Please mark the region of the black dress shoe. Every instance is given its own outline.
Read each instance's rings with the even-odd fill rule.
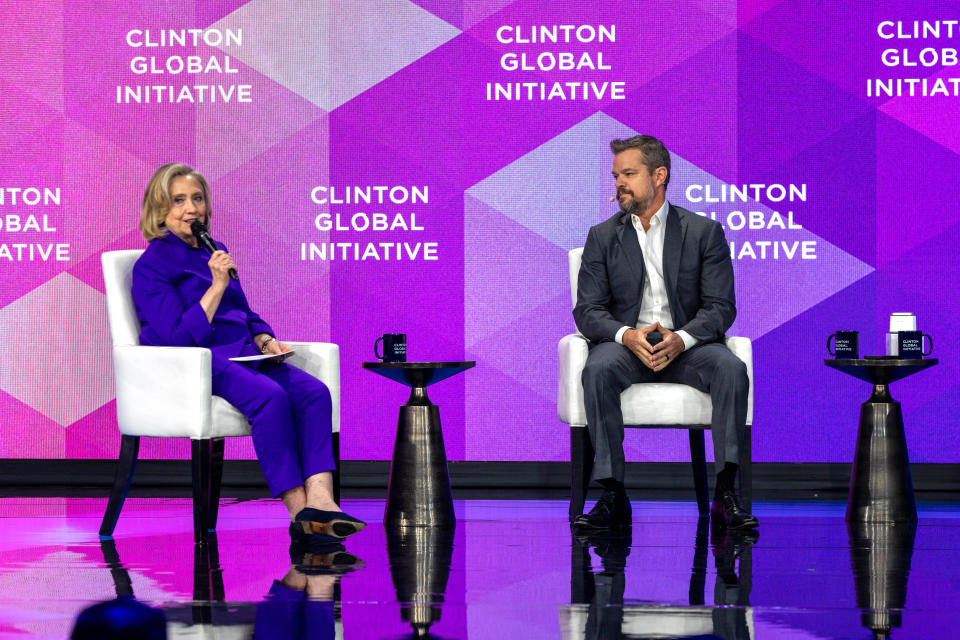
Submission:
[[[723,557],[737,560],[744,552],[753,547],[759,538],[759,532],[755,529],[743,529],[739,530],[729,529],[721,526],[712,529],[711,541],[714,557],[719,558]]]
[[[593,547],[603,563],[604,571],[623,570],[631,550],[632,542],[632,527],[621,527],[608,530],[580,531],[575,531],[575,539],[582,545]]]
[[[632,526],[632,508],[625,492],[604,491],[604,492],[589,513],[576,516],[571,524],[576,531],[592,531],[612,529]]]
[[[754,529],[729,529],[722,526],[715,526],[712,531],[711,540],[715,559],[718,582],[718,586],[730,587],[739,586],[740,580],[736,570],[736,561],[757,542],[760,533]],[[723,591],[722,603],[719,599],[715,604],[738,604],[739,592],[733,592]]]
[[[344,538],[322,534],[313,534],[309,532],[311,530],[302,522],[297,521],[290,524],[288,529],[291,540],[293,544],[309,545],[315,545],[334,544],[342,542]]]
[[[367,525],[363,521],[342,512],[320,510],[313,508],[305,508],[296,514],[294,522],[290,526],[290,534],[292,539],[297,542],[307,540],[314,543],[322,543],[339,541],[362,530]]]
[[[720,496],[713,501],[711,508],[711,516],[715,524],[731,529],[742,529],[755,528],[759,524],[757,518],[745,510],[740,503],[738,498],[734,491],[730,490],[721,491]]]
[[[314,544],[293,542],[290,547],[290,556],[292,567],[301,573],[312,575],[319,575],[340,574],[362,568],[366,565],[361,559],[354,555],[346,552],[343,545],[334,543],[322,544]]]

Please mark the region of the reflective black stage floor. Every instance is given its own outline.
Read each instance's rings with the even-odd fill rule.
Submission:
[[[457,500],[458,523],[454,531],[422,529],[388,533],[381,524],[383,500],[345,500],[344,508],[371,524],[347,542],[345,555],[296,555],[297,568],[292,567],[284,508],[275,500],[223,500],[216,546],[194,548],[188,499],[129,498],[112,541],[101,542],[96,534],[106,500],[97,498],[0,498],[0,639],[68,638],[76,612],[92,602],[125,594],[166,610],[170,637],[211,638],[526,638],[660,638],[713,634],[721,638],[955,638],[960,604],[960,503],[921,503],[919,526],[881,526],[847,529],[842,502],[756,503],[753,511],[762,519],[758,538],[722,535],[697,518],[694,502],[635,501],[632,536],[577,540],[568,528],[564,500]]]

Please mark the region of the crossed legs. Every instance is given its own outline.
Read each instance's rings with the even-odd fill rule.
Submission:
[[[289,513],[296,530],[308,535],[319,534],[341,539],[348,530],[353,533],[363,528],[362,522],[343,513],[333,498],[332,402],[329,390],[321,381],[298,369],[285,364],[265,364],[255,368],[231,362],[224,370],[213,378],[213,394],[224,398],[246,416],[250,423],[254,446],[271,494],[281,499]]]
[[[304,481],[303,485],[295,487],[281,493],[279,497],[289,512],[292,522],[298,512],[306,508],[313,508],[328,511],[342,511],[333,498],[333,473],[328,471],[310,476]]]

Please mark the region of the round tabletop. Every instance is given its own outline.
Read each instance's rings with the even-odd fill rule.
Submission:
[[[915,373],[938,364],[938,359],[934,358],[926,359],[901,359],[894,357],[882,356],[868,357],[861,359],[824,359],[826,365],[846,373],[857,378],[876,385],[880,384],[885,385],[909,376]]]
[[[411,387],[425,387],[450,377],[475,366],[476,361],[461,361],[457,362],[363,362],[362,367]]]

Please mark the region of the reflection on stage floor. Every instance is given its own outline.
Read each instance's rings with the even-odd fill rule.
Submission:
[[[0,639],[68,638],[75,615],[92,602],[128,595],[165,610],[170,637],[289,638],[541,638],[586,639],[712,637],[734,640],[781,638],[946,638],[955,636],[955,613],[960,596],[960,503],[921,503],[918,525],[846,525],[843,502],[754,503],[754,511],[762,521],[758,532],[736,533],[712,529],[708,520],[699,519],[693,502],[635,501],[633,530],[579,538],[567,528],[566,502],[557,500],[458,500],[456,527],[387,530],[382,526],[383,500],[345,500],[345,509],[371,524],[339,548],[305,550],[290,547],[283,507],[273,500],[223,500],[217,535],[209,546],[193,546],[190,500],[178,498],[129,498],[113,540],[100,540],[96,534],[105,498],[0,498]]]

